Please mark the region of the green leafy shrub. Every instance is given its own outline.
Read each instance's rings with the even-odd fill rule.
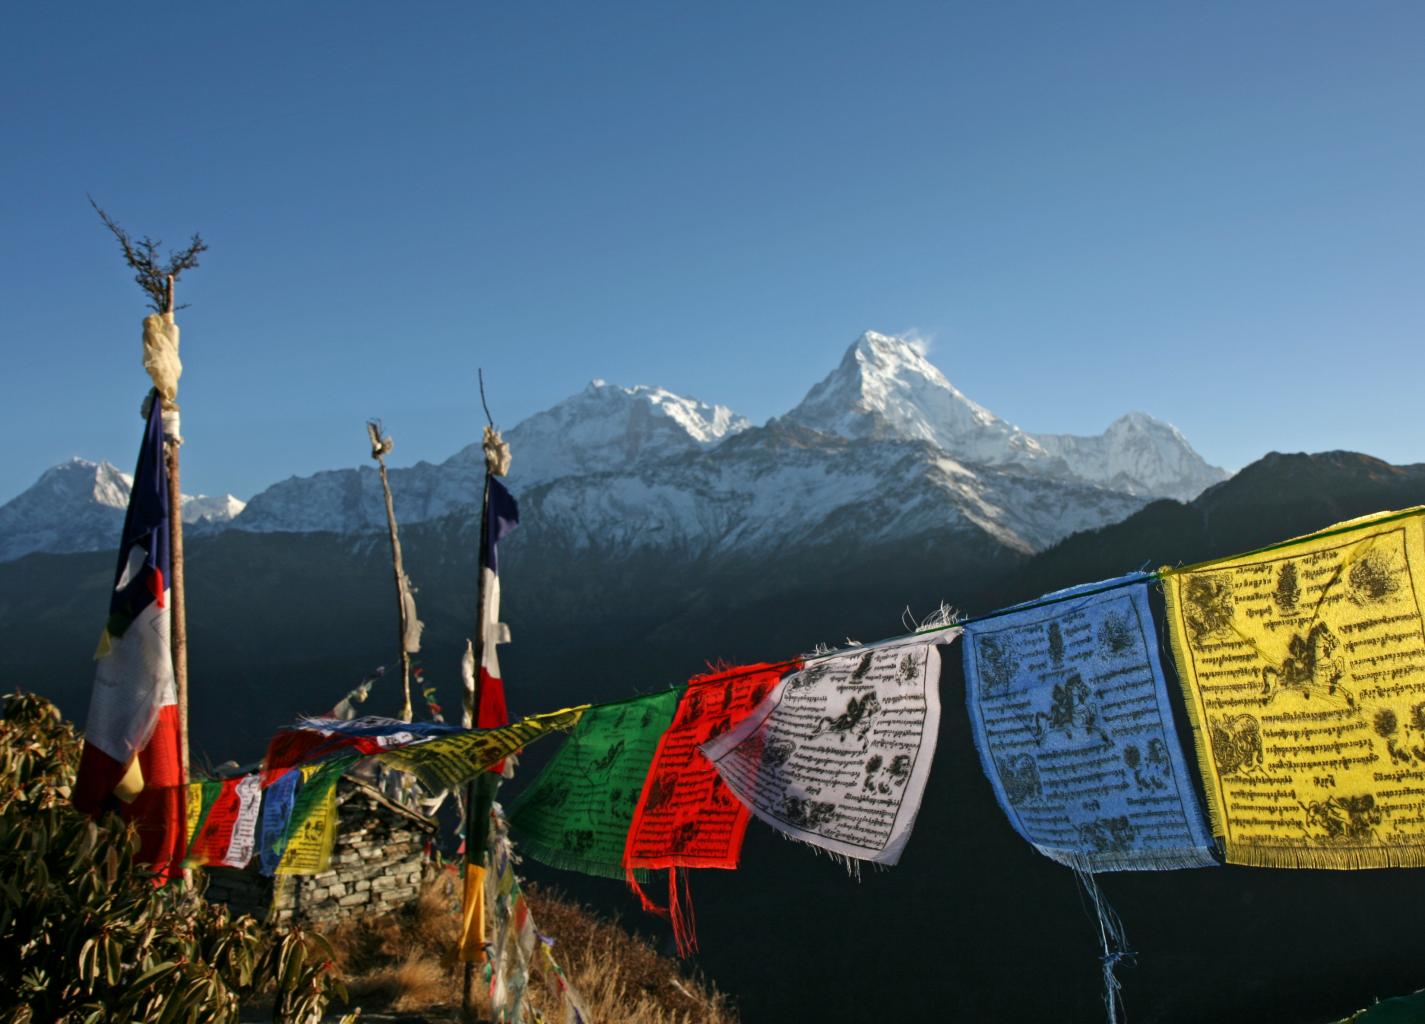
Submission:
[[[200,884],[155,887],[150,874],[132,859],[138,847],[134,832],[114,815],[96,824],[68,804],[82,743],[54,706],[30,693],[6,695],[0,726],[0,951],[0,1024],[90,1024],[110,1020],[154,1024],[237,1021],[240,1002],[259,995],[272,995],[276,1019],[297,1022],[317,1018],[332,996],[346,997],[331,968],[331,952],[322,936],[296,928],[277,930],[204,901]]]

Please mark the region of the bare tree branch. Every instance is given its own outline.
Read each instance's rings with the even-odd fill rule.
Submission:
[[[145,236],[136,241],[99,206],[91,196],[86,196],[103,223],[120,243],[125,262],[135,273],[135,280],[150,299],[149,306],[157,312],[166,312],[168,299],[168,279],[171,275],[176,280],[182,272],[199,266],[198,256],[209,248],[198,233],[194,233],[188,246],[181,250],[171,251],[165,265],[160,254],[162,241]]]

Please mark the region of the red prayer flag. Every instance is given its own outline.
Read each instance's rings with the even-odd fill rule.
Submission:
[[[633,816],[625,847],[624,863],[629,883],[642,899],[645,911],[664,912],[649,901],[635,882],[634,868],[669,869],[670,908],[680,951],[695,947],[690,906],[686,896],[686,878],[680,893],[675,871],[680,868],[736,869],[750,812],[726,786],[713,765],[698,749],[702,744],[734,727],[763,700],[785,673],[800,667],[797,661],[728,668],[690,679],[673,721],[659,741]]]

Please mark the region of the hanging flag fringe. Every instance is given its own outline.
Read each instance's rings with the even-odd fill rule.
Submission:
[[[1126,938],[1120,919],[1103,894],[1092,871],[1077,865],[1073,870],[1082,893],[1092,906],[1098,928],[1101,952],[1100,959],[1104,985],[1103,997],[1108,1024],[1119,1024],[1126,1021],[1120,982],[1116,975],[1116,967],[1122,963],[1133,965],[1137,954],[1127,948]]]

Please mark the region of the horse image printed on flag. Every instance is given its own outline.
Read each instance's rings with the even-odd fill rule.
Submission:
[[[1053,593],[1021,610],[1011,609],[964,625],[963,650],[967,702],[973,738],[997,799],[1016,831],[1046,857],[1086,871],[1164,869],[1215,866],[1212,840],[1187,772],[1185,758],[1175,731],[1147,591],[1148,576],[1142,573]]]
[[[1162,570],[1169,631],[1193,731],[1213,827],[1231,863],[1277,867],[1354,868],[1425,867],[1425,507],[1364,517],[1265,550],[1187,568]]]

